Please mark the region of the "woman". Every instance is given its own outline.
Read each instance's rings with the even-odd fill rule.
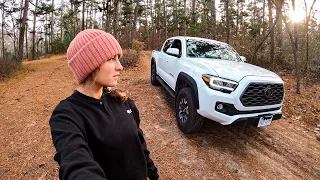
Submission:
[[[56,149],[56,154],[53,158],[60,164],[59,177],[61,180],[68,179],[113,179],[140,180],[149,178],[151,180],[158,179],[157,169],[154,164],[149,155],[142,131],[139,127],[140,120],[138,110],[132,100],[126,98],[125,94],[119,91],[108,89],[117,85],[118,79],[123,68],[119,60],[122,55],[122,50],[117,40],[110,34],[100,30],[92,29],[88,29],[79,33],[70,44],[67,51],[68,64],[71,69],[76,80],[79,85],[71,96],[60,102],[55,109],[50,120],[50,124],[53,143]]]

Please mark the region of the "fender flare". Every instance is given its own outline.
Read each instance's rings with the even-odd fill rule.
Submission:
[[[175,92],[175,96],[176,98],[179,92],[183,87],[183,85],[181,88],[181,85],[177,84],[180,80],[182,80],[191,88],[193,92],[193,96],[195,97],[197,103],[196,104],[196,108],[199,109],[199,103],[198,90],[196,82],[191,76],[183,72],[180,72],[177,79],[176,83]]]

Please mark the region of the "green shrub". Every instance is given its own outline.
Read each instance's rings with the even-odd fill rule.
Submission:
[[[71,34],[66,33],[65,36],[64,40],[63,41],[58,37],[55,38],[52,43],[52,53],[56,54],[58,53],[62,53],[66,52],[69,45],[73,38],[73,37],[69,35]]]
[[[61,53],[65,52],[67,48],[63,42],[60,38],[55,38],[52,43],[52,53]]]

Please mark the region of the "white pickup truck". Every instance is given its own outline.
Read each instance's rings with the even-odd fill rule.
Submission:
[[[185,133],[190,133],[199,131],[203,124],[205,118],[215,121],[224,125],[228,125],[240,121],[249,121],[259,127],[271,124],[272,120],[280,119],[282,115],[282,107],[284,99],[284,84],[281,78],[273,72],[244,62],[246,58],[240,55],[229,45],[225,43],[208,39],[182,36],[178,36],[167,39],[163,45],[160,51],[153,50],[151,61],[151,81],[152,85],[157,85],[161,84],[175,99],[176,119],[180,130]]]

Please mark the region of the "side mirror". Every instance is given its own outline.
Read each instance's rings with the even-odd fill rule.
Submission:
[[[168,48],[167,51],[168,54],[178,57],[181,57],[179,53],[179,49],[177,48]]]
[[[240,56],[240,58],[244,63],[246,61],[246,57],[242,56]]]

